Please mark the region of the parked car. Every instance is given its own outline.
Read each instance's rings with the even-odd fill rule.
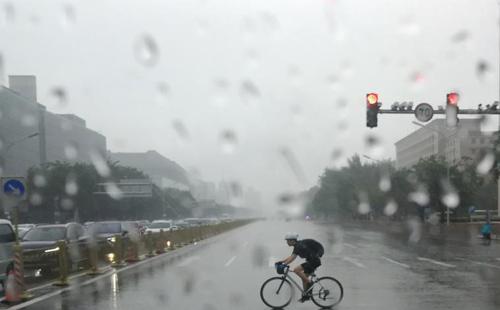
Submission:
[[[166,231],[172,231],[177,230],[177,228],[174,224],[172,220],[156,220],[151,223],[151,225],[146,229],[146,233],[150,232],[155,233],[159,233],[161,230]]]
[[[18,234],[20,239],[22,239],[25,234],[30,230],[35,227],[36,227],[36,224],[19,224],[18,227]]]
[[[98,239],[105,239],[113,243],[116,241],[116,236],[119,235],[125,238],[138,238],[140,234],[140,230],[138,224],[134,222],[106,221],[101,222],[94,222],[89,225],[88,230],[89,235]]]
[[[23,238],[21,244],[24,254],[24,265],[27,275],[51,274],[53,270],[58,268],[59,264],[58,257],[59,247],[57,241],[65,241],[68,249],[68,265],[71,270],[77,269],[79,265],[83,263],[87,258],[86,252],[88,239],[86,232],[83,226],[77,223],[39,225],[33,228],[26,233]]]
[[[9,220],[0,219],[0,282],[5,290],[5,286],[4,284],[8,273],[13,267],[13,246],[16,240],[14,229]]]

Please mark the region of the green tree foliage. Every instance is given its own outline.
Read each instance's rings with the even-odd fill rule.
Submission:
[[[357,154],[348,160],[346,166],[339,169],[326,169],[319,179],[319,188],[308,208],[308,212],[321,217],[390,217],[394,219],[403,219],[411,215],[418,215],[423,219],[426,212],[439,212],[443,220],[447,206],[445,202],[451,206],[450,199],[459,198],[459,204],[454,210],[456,216],[466,216],[468,208],[473,205],[481,209],[493,209],[496,205],[496,191],[491,191],[496,185],[495,180],[490,176],[482,176],[477,173],[475,163],[469,159],[465,158],[455,165],[449,167],[443,158],[433,157],[423,159],[410,169],[395,169],[392,161],[382,161],[374,163],[363,163]]]

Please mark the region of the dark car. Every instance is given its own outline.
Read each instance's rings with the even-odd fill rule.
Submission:
[[[70,270],[77,269],[79,265],[87,259],[86,251],[88,238],[85,230],[83,226],[77,223],[69,223],[65,224],[41,225],[33,228],[24,235],[21,244],[24,254],[24,258],[25,268],[29,276],[31,271],[37,275],[50,273],[59,266],[58,261],[59,252],[58,241],[65,241],[68,249],[68,266]]]

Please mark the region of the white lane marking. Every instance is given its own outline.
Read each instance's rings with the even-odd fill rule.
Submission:
[[[423,261],[429,262],[434,264],[450,268],[454,268],[457,266],[455,265],[449,264],[442,262],[427,258],[421,257],[417,257],[418,260]]]
[[[343,243],[344,246],[354,249],[359,249],[359,247],[349,243]]]
[[[399,262],[383,256],[382,258],[387,261],[400,266],[406,268],[410,268],[410,266],[406,264]]]
[[[231,265],[234,261],[236,258],[236,256],[231,257],[227,262],[226,261],[225,267],[227,267]]]
[[[360,268],[365,268],[367,267],[355,259],[350,257],[343,257],[343,260],[351,263],[356,266]]]
[[[269,256],[268,265],[269,267],[273,267],[276,265],[274,265],[277,260],[275,257],[271,256],[270,258]]]
[[[177,267],[183,267],[187,266],[192,263],[201,259],[199,256],[192,256],[185,259],[178,264],[177,263]]]
[[[471,260],[464,258],[457,257],[458,260],[466,261],[474,264],[484,266],[493,268],[498,269],[500,269],[500,266],[484,262],[477,261]]]

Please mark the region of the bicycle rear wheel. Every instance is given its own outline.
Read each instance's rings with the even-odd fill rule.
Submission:
[[[263,302],[268,306],[273,309],[281,309],[287,306],[291,301],[293,297],[294,292],[293,288],[291,284],[288,280],[281,277],[272,277],[264,282],[261,288],[260,292],[260,296]]]
[[[343,296],[343,287],[339,281],[332,277],[322,277],[317,280],[314,284],[311,297],[313,302],[318,306],[324,309],[327,308],[331,308],[336,305],[342,300]]]

